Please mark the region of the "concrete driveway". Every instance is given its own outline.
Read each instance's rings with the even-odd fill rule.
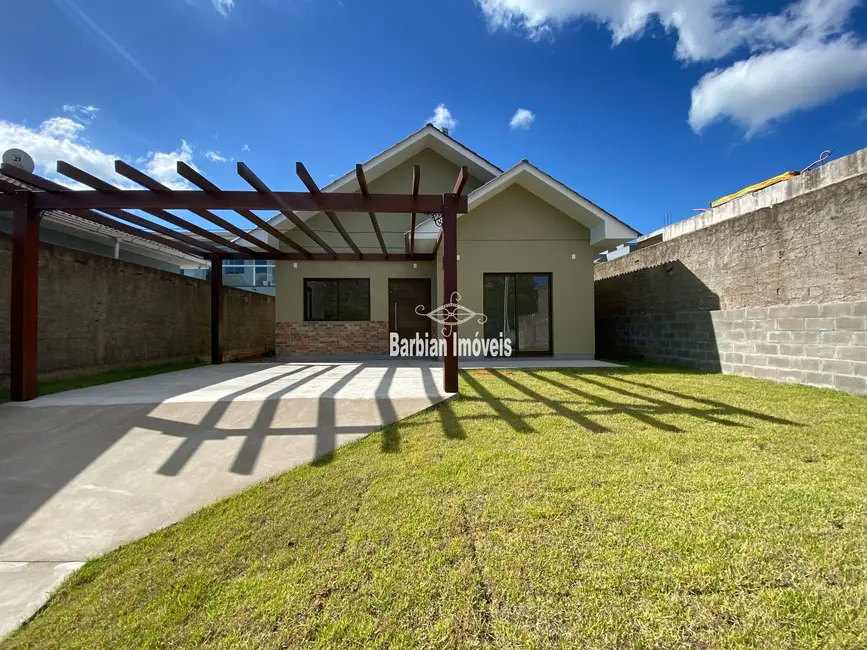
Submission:
[[[236,364],[211,366],[42,397],[29,403],[0,405],[0,637],[37,611],[55,586],[88,559],[178,521],[202,507],[272,476],[320,457],[326,463],[332,450],[444,399],[441,367],[437,363],[384,361],[359,363]]]

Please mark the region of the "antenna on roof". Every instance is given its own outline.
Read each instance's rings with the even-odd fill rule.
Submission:
[[[35,167],[32,157],[23,150],[15,148],[11,148],[2,155],[2,162],[7,163],[31,173],[34,171]]]

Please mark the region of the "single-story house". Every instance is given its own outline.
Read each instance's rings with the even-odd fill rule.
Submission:
[[[467,166],[470,176],[462,192],[468,196],[468,211],[457,220],[458,290],[462,307],[480,315],[460,325],[459,337],[509,338],[514,354],[593,358],[595,352],[593,267],[595,254],[638,237],[637,231],[525,160],[505,172],[445,133],[429,124],[361,166],[370,193],[407,193],[412,189],[415,168],[420,169],[419,192],[425,194],[451,193],[461,166]],[[377,221],[388,246],[415,255],[396,260],[279,260],[275,262],[277,356],[283,358],[389,354],[390,331],[405,337],[438,333],[438,325],[426,316],[451,300],[442,294],[442,249],[437,215],[416,215],[415,232],[408,231],[412,215],[382,214]],[[368,214],[340,214],[340,221],[362,254],[379,254],[381,246]],[[298,217],[338,253],[353,253],[325,213],[298,213]],[[281,214],[271,219],[271,225],[286,232],[296,243],[315,249],[318,244]],[[355,169],[323,188],[322,192],[361,192]],[[267,238],[267,233],[257,229],[256,237]]]

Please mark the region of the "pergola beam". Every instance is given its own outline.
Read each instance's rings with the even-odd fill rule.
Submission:
[[[412,212],[411,215],[409,251],[410,256],[414,255],[414,248],[416,225],[416,219],[417,215],[416,212]],[[416,164],[413,168],[412,195],[414,198],[418,196],[420,181],[420,165]]]
[[[178,244],[171,244],[180,250],[194,255],[203,256],[202,249],[213,254],[218,254],[224,251],[207,242],[200,241],[186,235],[123,210],[105,210],[108,215],[151,230],[188,245]],[[57,172],[84,185],[97,189],[107,191],[120,191],[118,188],[64,161],[57,161]],[[93,217],[97,214],[88,210],[65,210],[71,214],[100,223],[106,221]],[[138,235],[141,231],[134,229],[132,234]],[[51,182],[43,179],[38,179],[46,184]],[[46,186],[39,189],[48,189]],[[112,221],[111,224],[103,224],[114,226]],[[158,243],[165,241],[160,239]]]
[[[290,238],[284,233],[275,228],[250,210],[244,209],[236,209],[235,212],[278,240],[304,255],[309,256],[309,252]],[[177,173],[191,183],[204,191],[214,193],[221,193],[221,189],[186,163],[182,161],[177,161]]]
[[[170,209],[186,210],[197,209],[232,210],[243,208],[254,210],[268,210],[277,208],[281,213],[285,210],[313,212],[365,212],[405,214],[416,212],[440,213],[442,205],[441,195],[420,195],[416,197],[402,194],[372,194],[366,198],[358,194],[340,193],[322,193],[316,196],[306,192],[274,192],[224,191],[219,194],[213,194],[196,190],[177,190],[166,192],[154,192],[146,190],[125,190],[112,193],[93,191],[68,190],[47,195],[38,194],[34,199],[36,208],[40,210],[64,210],[71,207],[86,207],[92,209],[103,210],[108,208],[133,210]],[[7,196],[0,195],[0,209],[12,209],[14,202]],[[467,212],[467,196],[460,196],[458,200],[458,212]]]
[[[258,247],[270,252],[279,253],[279,249],[257,239],[245,231],[206,209],[188,208],[191,212],[228,232]],[[172,190],[154,179],[124,162],[117,160],[115,164],[115,171],[121,175],[153,192],[172,192]]]
[[[355,253],[358,259],[362,259],[363,255],[341,223],[338,217],[333,211],[323,210],[326,215],[347,244]],[[296,162],[296,173],[306,187],[309,191],[311,195],[318,196],[322,195],[321,191],[307,170],[301,162]]]
[[[379,243],[383,254],[388,258],[388,253],[376,215],[374,212],[368,212],[370,219]],[[365,197],[369,197],[370,193],[367,184],[362,165],[357,163],[356,168],[356,175],[361,193]]]
[[[318,235],[293,211],[287,207],[285,201],[281,199],[280,194],[270,190],[266,184],[242,162],[237,162],[237,173],[258,193],[269,198],[272,202],[271,208],[275,208],[297,228],[306,235],[331,256],[337,256],[336,252]]]
[[[181,243],[175,239],[178,234],[166,228],[164,229],[171,239],[167,239],[146,231],[131,226],[88,209],[72,208],[63,211],[77,217],[138,237],[175,250],[200,257],[205,255],[201,249],[203,245],[192,238],[188,238],[196,248]],[[43,192],[67,191],[66,187],[16,167],[4,168],[3,173]],[[130,222],[159,232],[159,226],[120,210],[116,210],[108,213]],[[35,192],[33,197],[41,195]]]
[[[339,253],[335,255],[315,253],[309,257],[285,252],[276,257],[271,254],[260,252],[246,254],[228,253],[222,255],[223,259],[260,259],[290,261],[301,261],[305,260],[314,261],[358,261],[357,255],[348,253]],[[389,253],[387,256],[380,253],[364,255],[364,261],[433,261],[435,258],[433,254],[422,254],[414,255]]]

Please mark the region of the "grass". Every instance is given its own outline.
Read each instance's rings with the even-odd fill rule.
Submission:
[[[204,361],[196,360],[149,366],[135,367],[110,371],[103,373],[82,377],[42,382],[38,383],[38,392],[39,396],[126,380],[172,372],[205,365]],[[0,403],[8,402],[10,398],[9,389],[0,389]]]
[[[0,643],[0,648],[397,648],[858,649],[867,647],[867,400],[834,392],[727,376],[645,367],[613,372],[537,371],[473,371],[462,374],[462,396],[393,425],[313,465],[299,468],[203,510],[183,522],[92,561],[72,576],[29,623]]]

